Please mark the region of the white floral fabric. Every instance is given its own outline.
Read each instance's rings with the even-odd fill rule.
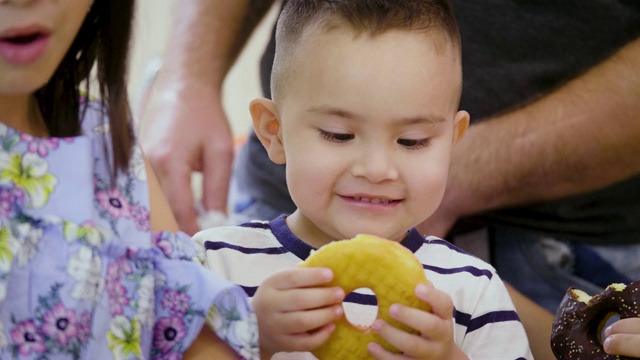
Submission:
[[[87,108],[83,122],[83,135],[69,138],[37,138],[0,124],[0,359],[179,359],[207,320],[219,337],[228,342],[243,359],[258,358],[256,321],[243,290],[229,283],[202,266],[193,243],[185,233],[151,232],[149,226],[149,199],[143,160],[139,151],[135,152],[128,172],[119,175],[112,186],[109,168],[109,143],[105,141],[106,119],[97,103],[85,102]]]

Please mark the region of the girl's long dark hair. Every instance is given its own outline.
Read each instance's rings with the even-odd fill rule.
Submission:
[[[88,99],[90,91],[89,78],[92,69],[95,65],[96,80],[104,114],[108,115],[113,156],[112,173],[112,181],[119,171],[127,170],[134,142],[134,136],[126,86],[127,62],[134,10],[134,0],[95,0],[73,43],[56,71],[48,83],[36,92],[36,98],[50,135],[58,137],[75,136],[81,134],[81,120],[86,108],[82,103],[83,91]],[[82,89],[83,81],[86,86]]]

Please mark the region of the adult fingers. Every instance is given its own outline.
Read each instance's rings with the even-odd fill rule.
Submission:
[[[636,334],[614,334],[607,337],[604,342],[604,349],[606,353],[611,354],[620,355],[624,355],[632,357],[640,357],[640,335]]]
[[[203,165],[202,172],[202,204],[206,210],[227,213],[227,205],[229,186],[232,172],[234,153],[234,148],[231,130],[226,122],[226,118],[221,114],[222,119],[218,119],[219,124],[214,128],[215,134],[204,144],[202,156],[201,160]]]
[[[181,230],[190,235],[195,234],[199,229],[197,222],[197,214],[194,204],[194,198],[191,186],[191,173],[192,171],[187,162],[172,157],[160,158],[150,158],[150,162],[154,160],[156,165],[153,167],[160,183],[162,189],[169,203]]]

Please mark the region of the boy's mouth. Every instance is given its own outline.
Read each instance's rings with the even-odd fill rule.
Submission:
[[[398,199],[387,197],[380,196],[350,195],[342,195],[341,197],[348,202],[354,205],[359,206],[370,206],[377,207],[386,208],[390,206],[394,207],[398,204],[402,202],[402,199]]]
[[[382,198],[373,198],[357,196],[355,196],[351,198],[356,201],[367,203],[378,204],[389,204],[395,202],[399,201],[398,200]]]

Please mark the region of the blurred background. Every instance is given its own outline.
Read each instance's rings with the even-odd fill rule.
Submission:
[[[140,99],[140,95],[145,86],[149,85],[155,69],[160,65],[171,30],[173,9],[181,1],[175,0],[137,0],[136,19],[135,28],[130,60],[129,79],[129,91],[132,108],[136,110]],[[271,31],[274,18],[277,14],[274,7],[257,29],[244,50],[239,59],[227,78],[224,87],[224,105],[230,121],[235,136],[241,137],[245,135],[250,125],[248,106],[251,99],[261,96],[259,81],[259,61]]]

